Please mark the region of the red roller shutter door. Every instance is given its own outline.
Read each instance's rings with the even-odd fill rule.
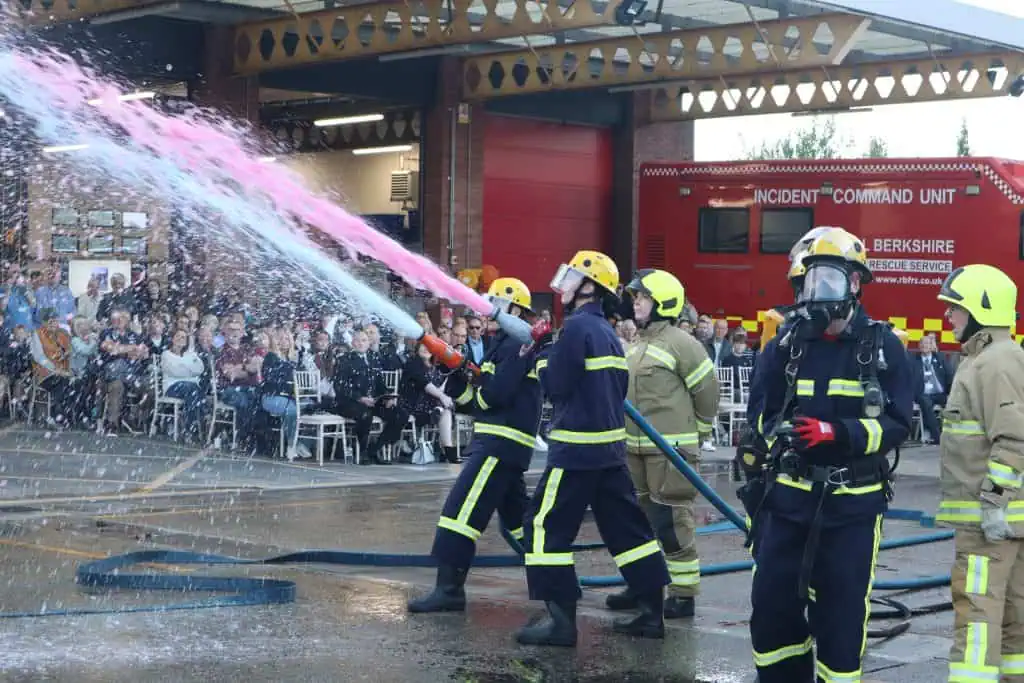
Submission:
[[[608,250],[612,220],[612,140],[610,129],[490,115],[486,121],[484,157],[483,232],[483,263],[496,266],[501,274],[521,278],[533,291],[546,292],[556,268],[579,249]]]

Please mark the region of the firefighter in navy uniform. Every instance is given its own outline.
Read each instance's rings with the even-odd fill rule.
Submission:
[[[431,555],[439,562],[434,592],[408,603],[409,612],[463,611],[466,603],[464,586],[476,549],[476,544],[496,509],[503,525],[518,539],[523,539],[522,521],[528,501],[524,478],[532,457],[540,416],[542,399],[536,371],[536,352],[524,353],[520,342],[500,331],[481,365],[479,377],[472,380],[470,372],[449,374],[444,390],[454,398],[457,410],[474,416],[474,435],[468,451],[468,458],[444,504],[435,534]],[[503,276],[493,282],[487,294],[507,312],[522,317],[532,314],[530,293],[523,281]]]
[[[741,436],[734,464],[735,480],[740,481],[739,472],[743,472],[747,481],[763,478],[763,467],[768,451],[760,423],[763,411],[764,387],[761,368],[763,364],[757,363],[754,368],[748,389],[747,426]],[[765,312],[765,319],[762,323],[761,350],[767,348],[768,342],[780,332],[784,333],[792,324],[797,314],[796,306],[801,296],[806,268],[803,263],[803,259],[814,240],[831,228],[820,226],[811,229],[796,242],[789,253],[788,279],[793,290],[794,304],[776,307]],[[755,499],[759,502],[762,497],[760,483],[754,483],[752,491],[741,491],[740,500]],[[745,503],[749,517],[753,512]]]
[[[551,284],[569,312],[559,337],[538,364],[541,385],[553,408],[547,465],[524,518],[527,580],[531,599],[545,601],[547,612],[545,617],[520,629],[515,637],[520,644],[570,646],[577,644],[576,605],[581,595],[571,549],[589,505],[604,542],[636,598],[639,615],[616,622],[615,631],[636,636],[664,638],[664,587],[670,583],[665,557],[639,504],[626,463],[626,433],[623,403],[627,395],[628,371],[622,347],[607,317],[617,304],[618,269],[608,256],[595,251],[581,251],[559,269]]]
[[[751,635],[759,683],[800,683],[860,680],[866,633],[868,603],[884,513],[891,495],[888,453],[906,439],[911,426],[913,397],[911,368],[904,347],[887,324],[871,321],[858,303],[862,285],[872,280],[862,240],[839,228],[830,228],[811,243],[803,262],[807,269],[801,299],[805,311],[786,332],[770,342],[762,356],[764,389],[763,426],[770,446],[765,497],[753,522],[755,572],[753,577]]]

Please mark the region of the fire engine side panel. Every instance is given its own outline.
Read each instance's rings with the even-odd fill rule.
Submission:
[[[865,288],[864,303],[872,317],[891,320],[917,340],[926,331],[935,331],[946,346],[955,343],[948,324],[942,320],[944,307],[935,299],[939,286],[953,267],[980,262],[998,266],[1018,281],[1024,274],[1021,256],[1021,206],[1012,202],[1013,188],[996,175],[958,169],[927,172],[859,172],[854,161],[849,169],[777,172],[763,173],[668,173],[661,167],[645,167],[641,174],[638,266],[671,269],[685,284],[688,298],[700,312],[725,317],[752,330],[757,328],[757,312],[794,300],[786,278],[789,249],[805,228],[837,224],[864,239],[876,281]]]

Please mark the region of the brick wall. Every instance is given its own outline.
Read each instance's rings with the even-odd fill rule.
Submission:
[[[448,266],[452,272],[481,265],[482,251],[483,163],[485,110],[481,107],[469,106],[469,123],[456,122],[454,133],[454,205],[451,200],[452,120],[457,114],[460,100],[462,72],[459,59],[445,56],[439,63],[436,98],[425,114],[425,134],[421,149],[423,160],[422,170],[424,250],[426,255],[440,264]],[[449,259],[449,221],[454,218],[454,238],[451,251],[452,263]]]
[[[615,148],[614,181],[615,188],[612,254],[626,278],[636,266],[638,223],[637,200],[640,164],[650,162],[675,162],[692,160],[694,153],[694,121],[666,122],[655,123],[650,121],[652,91],[637,91],[630,94],[626,103],[624,120],[616,129],[614,139]]]

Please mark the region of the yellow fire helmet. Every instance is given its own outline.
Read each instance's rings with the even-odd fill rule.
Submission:
[[[1016,310],[1017,288],[1013,280],[1000,270],[992,266],[980,264],[974,264],[958,268],[951,272],[941,287],[937,299],[958,306],[968,311],[978,324],[983,327],[1015,328],[1016,322]]]
[[[532,299],[530,290],[521,280],[511,277],[499,277],[492,282],[487,293],[493,302],[507,312],[511,303],[528,312],[532,313]]]
[[[874,278],[868,266],[866,247],[862,240],[844,229],[839,227],[828,227],[813,240],[802,259],[802,263],[805,268],[810,268],[815,262],[830,261],[838,261],[852,267],[862,275],[862,283],[868,283]]]
[[[666,271],[654,269],[643,269],[638,271],[626,288],[629,292],[641,292],[651,297],[655,304],[653,314],[666,319],[675,320],[682,314],[685,303],[685,289],[681,282],[673,275]]]
[[[763,350],[769,341],[777,335],[779,328],[784,321],[784,316],[775,309],[771,309],[764,312],[762,325],[761,338],[761,349]]]
[[[788,277],[791,280],[806,275],[806,268],[803,263],[803,258],[806,254],[810,246],[818,236],[826,233],[830,228],[826,226],[822,226],[813,228],[803,235],[792,248],[789,254],[790,267]]]
[[[568,264],[562,264],[551,282],[551,289],[560,294],[574,290],[586,278],[591,280],[611,294],[618,296],[617,289],[619,285],[619,271],[614,261],[608,256],[600,252],[588,250],[583,250],[577,252]]]

